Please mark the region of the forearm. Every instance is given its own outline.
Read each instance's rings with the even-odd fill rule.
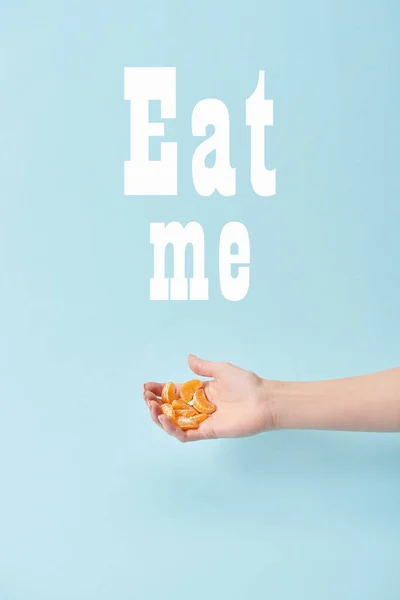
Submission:
[[[400,368],[369,375],[329,381],[296,383],[269,382],[269,401],[276,429],[307,429],[361,431],[400,431]]]

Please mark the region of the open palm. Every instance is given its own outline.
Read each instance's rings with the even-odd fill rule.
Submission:
[[[149,407],[152,419],[168,433],[182,442],[225,437],[239,437],[253,435],[273,428],[274,421],[268,398],[267,383],[255,374],[227,363],[212,362],[203,360],[191,355],[189,359],[189,366],[193,372],[200,376],[213,378],[204,383],[204,389],[207,397],[218,409],[206,420],[201,423],[198,429],[183,431],[174,425],[170,418],[161,412],[161,391],[164,384],[151,382],[144,384],[144,397]]]

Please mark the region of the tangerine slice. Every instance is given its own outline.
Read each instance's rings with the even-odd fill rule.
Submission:
[[[178,398],[177,397],[175,390],[175,386],[173,382],[169,382],[164,385],[164,386],[161,393],[161,397],[163,401],[163,402],[172,404],[171,403]]]
[[[208,417],[208,415],[204,413],[200,413],[196,415],[191,418],[196,421],[196,422],[200,424],[201,422],[205,421]]]
[[[195,416],[199,414],[196,409],[193,408],[188,405],[188,409],[182,410],[176,410],[175,413],[177,417],[191,417]]]
[[[180,399],[176,399],[178,400],[173,400],[172,405],[173,408],[177,410],[187,410],[191,408],[189,404]]]
[[[167,403],[163,403],[160,408],[163,414],[167,415],[169,417],[173,420],[175,419],[175,412],[171,404]]]
[[[182,384],[180,391],[180,399],[187,403],[191,401],[195,392],[202,387],[202,382],[199,380],[190,380]]]
[[[203,388],[197,390],[194,394],[193,401],[193,405],[196,410],[201,413],[210,414],[214,412],[216,408],[213,404],[208,401],[206,397]]]
[[[182,417],[177,417],[175,422],[177,426],[181,428],[183,430],[193,429],[197,429],[200,425],[193,419],[195,418],[189,418],[181,416]]]

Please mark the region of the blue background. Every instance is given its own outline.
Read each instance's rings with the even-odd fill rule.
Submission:
[[[115,600],[169,598],[375,599],[390,600],[400,596],[400,437],[391,435],[308,432],[277,432],[249,439],[181,445],[153,425],[141,397],[143,380],[188,379],[187,353],[233,362],[269,378],[295,380],[341,377],[399,366],[400,157],[400,5],[397,0],[298,0],[227,2],[37,0],[1,4],[0,36],[0,600]],[[123,161],[129,157],[129,104],[123,99],[124,66],[177,66],[177,119],[166,124],[166,139],[179,141],[179,195],[175,198],[136,198],[123,196]],[[149,302],[152,261],[149,222],[198,220],[205,230],[209,302]],[[199,141],[191,136],[191,111],[197,100],[220,97],[230,110],[232,163],[237,169],[237,196],[230,198],[196,196],[191,177],[191,156]],[[275,125],[266,134],[267,167],[277,169],[277,196],[257,198],[249,182],[249,135],[245,123],[245,100],[254,90],[259,69],[265,69],[267,98],[273,98]],[[251,243],[251,286],[246,299],[231,304],[221,296],[218,281],[218,239],[224,223],[241,220],[249,230]]]

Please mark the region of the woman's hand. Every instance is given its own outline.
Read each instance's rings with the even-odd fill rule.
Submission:
[[[212,438],[249,436],[272,429],[299,429],[390,432],[400,432],[400,367],[368,375],[327,381],[303,382],[289,382],[267,381],[250,372],[229,364],[204,361],[190,355],[189,366],[197,375],[213,378],[204,383],[205,394],[217,409],[209,418],[201,423],[198,429],[183,431],[175,426],[169,418],[160,412],[162,383],[147,383],[144,387],[144,397],[149,406],[153,420],[178,439],[184,441]]]
[[[207,398],[216,406],[217,410],[199,425],[198,429],[183,431],[172,423],[171,419],[161,412],[161,391],[164,383],[145,383],[144,388],[144,398],[148,405],[154,422],[162,427],[169,434],[183,442],[204,439],[251,436],[274,428],[274,419],[272,409],[272,402],[268,383],[253,373],[227,363],[204,361],[190,354],[189,359],[189,367],[196,375],[213,378],[203,383]]]

